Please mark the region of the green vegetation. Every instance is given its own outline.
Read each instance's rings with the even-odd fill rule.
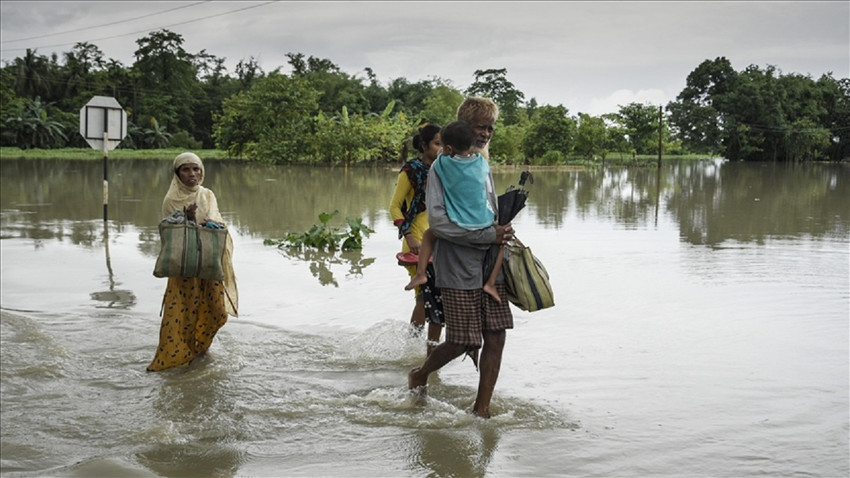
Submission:
[[[539,105],[535,98],[528,99],[508,80],[507,69],[474,70],[474,82],[463,91],[438,76],[415,82],[399,77],[381,85],[370,66],[355,74],[344,73],[330,60],[288,52],[288,64],[265,73],[253,58],[240,60],[233,75],[223,66],[224,60],[204,52],[185,52],[181,35],[163,29],[136,40],[135,62],[130,67],[105,57],[96,45],[78,42],[69,52],[48,58],[32,50],[0,68],[0,145],[25,151],[51,150],[50,157],[62,157],[66,148],[86,149],[87,144],[79,134],[79,109],[94,95],[115,97],[128,113],[128,135],[110,156],[120,158],[124,151],[171,151],[205,151],[205,158],[222,157],[277,164],[335,165],[396,164],[412,156],[411,136],[422,122],[445,124],[454,119],[457,107],[466,95],[487,96],[499,105],[501,113],[490,149],[493,164],[551,166],[570,164],[635,163],[638,157],[700,154],[737,160],[802,161],[840,160],[850,156],[850,80],[827,73],[817,79],[752,65],[737,73],[725,57],[704,61],[688,76],[685,89],[668,105],[620,104],[618,112],[597,117],[580,112],[573,115],[565,105]],[[3,158],[20,157],[3,148]],[[102,154],[89,150],[95,159]]]
[[[325,251],[334,251],[339,250],[343,251],[358,250],[362,249],[362,239],[376,232],[362,222],[362,218],[347,218],[348,231],[343,231],[341,227],[329,225],[330,220],[340,212],[337,210],[332,213],[323,212],[319,216],[320,224],[313,225],[309,230],[302,232],[290,232],[282,239],[265,239],[263,244],[276,246],[280,248],[292,248],[296,249],[313,248]]]
[[[29,149],[23,150],[18,147],[0,147],[0,160],[15,159],[53,159],[76,160],[102,160],[104,155],[102,151],[86,148]],[[168,149],[116,149],[108,152],[108,158],[119,160],[125,159],[150,160],[172,160],[186,149],[170,148]],[[204,160],[214,160],[229,159],[227,152],[219,150],[198,150],[191,150]]]

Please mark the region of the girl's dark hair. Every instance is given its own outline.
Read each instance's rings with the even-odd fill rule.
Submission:
[[[418,151],[423,153],[426,147],[441,130],[441,126],[431,123],[424,123],[419,127],[418,132],[413,138],[412,145]]]
[[[475,134],[470,124],[465,121],[455,121],[444,127],[441,132],[441,140],[444,145],[449,145],[457,151],[466,151],[471,148],[475,138]]]

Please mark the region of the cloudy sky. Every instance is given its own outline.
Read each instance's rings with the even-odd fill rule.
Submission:
[[[181,34],[188,53],[205,52],[224,59],[231,74],[240,60],[254,57],[266,72],[279,67],[288,74],[287,52],[332,60],[343,72],[363,78],[369,66],[383,84],[401,76],[413,82],[434,77],[445,79],[461,90],[472,84],[475,70],[507,68],[507,77],[528,99],[536,98],[539,104],[564,105],[573,115],[582,112],[599,115],[631,102],[667,104],[684,88],[687,75],[705,60],[725,56],[739,72],[751,64],[764,68],[772,64],[784,74],[798,73],[816,78],[830,71],[836,79],[850,77],[850,1],[723,2],[701,1],[612,2],[454,1],[431,2],[229,1],[58,1],[0,1],[0,47],[3,63],[24,55],[27,47],[45,55],[68,52],[77,41],[96,44],[107,57],[131,66],[138,39],[163,28]]]

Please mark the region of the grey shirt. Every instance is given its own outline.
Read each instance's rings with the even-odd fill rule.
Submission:
[[[437,238],[432,256],[436,286],[442,288],[469,290],[482,288],[485,280],[483,268],[486,252],[496,239],[496,231],[494,226],[473,230],[464,228],[452,222],[447,214],[442,183],[433,165],[429,172],[426,194],[426,205],[429,222],[429,227]],[[497,202],[492,174],[488,174],[488,198],[494,211],[497,211]],[[499,283],[502,278],[500,272]]]

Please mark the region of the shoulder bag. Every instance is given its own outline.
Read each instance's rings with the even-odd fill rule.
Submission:
[[[532,253],[531,249],[523,244],[518,238],[514,237],[505,247],[505,256],[503,262],[503,270],[507,292],[507,297],[509,301],[521,309],[531,312],[554,306],[554,298],[547,271],[538,258]]]

